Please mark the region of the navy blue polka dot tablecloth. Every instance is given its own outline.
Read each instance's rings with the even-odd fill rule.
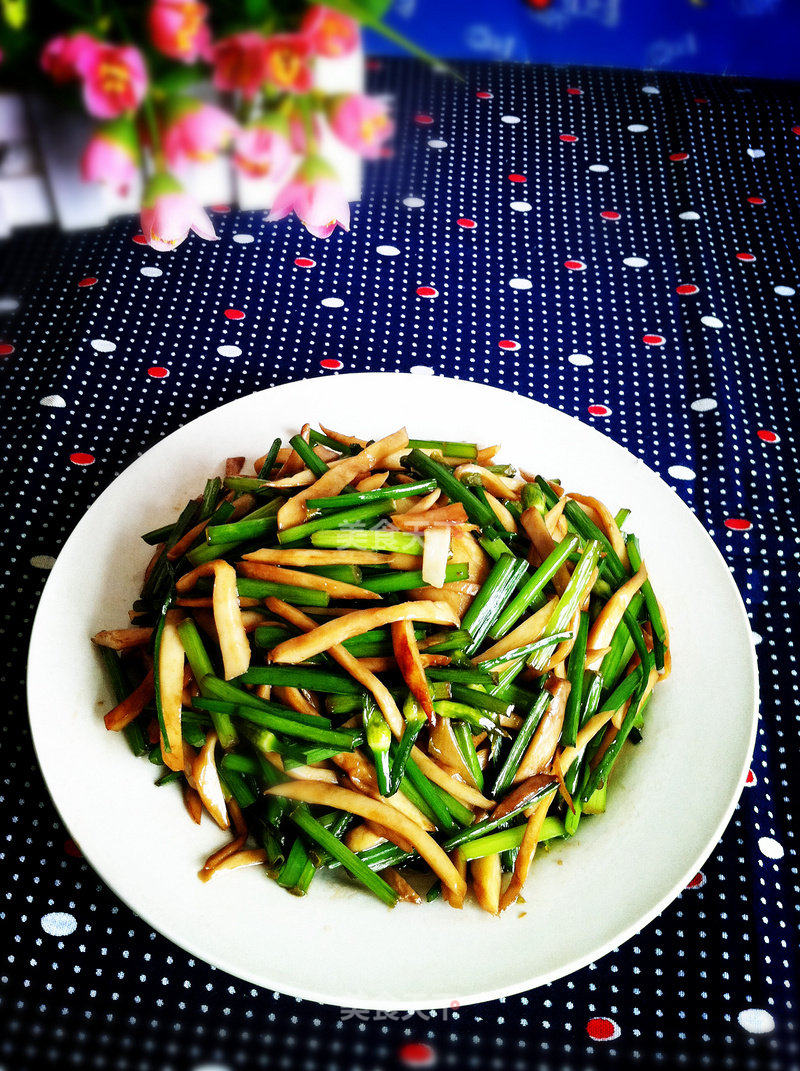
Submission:
[[[800,904],[792,822],[797,802],[797,653],[790,636],[798,624],[797,358],[800,314],[800,97],[796,86],[590,69],[469,64],[463,84],[405,61],[370,63],[373,89],[396,94],[400,146],[395,161],[374,166],[350,233],[315,241],[294,221],[267,226],[260,215],[214,211],[220,242],[187,241],[174,255],[157,254],[137,240],[137,224],[124,219],[102,233],[66,237],[43,231],[17,235],[0,250],[5,478],[2,539],[6,556],[3,752],[3,921],[11,956],[3,971],[3,1064],[15,1070],[43,1066],[131,1069],[350,1071],[434,1066],[499,1071],[577,1071],[647,1065],[787,1071],[797,1067],[797,911]],[[428,1014],[324,1008],[256,989],[189,957],[142,922],[99,881],[56,816],[38,772],[26,727],[23,684],[28,628],[49,567],[88,504],[142,451],[191,418],[242,394],[306,376],[324,381],[340,369],[458,376],[526,394],[592,423],[636,453],[674,485],[706,525],[735,574],[757,636],[763,709],[752,770],[735,818],[705,866],[670,909],[623,948],[565,980],[503,1002]]]

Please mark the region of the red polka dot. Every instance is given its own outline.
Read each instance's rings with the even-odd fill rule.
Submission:
[[[702,888],[706,883],[706,878],[702,871],[696,874],[687,884],[687,889],[695,889]]]
[[[750,204],[757,205],[763,205],[766,203],[764,198],[759,196],[749,196],[747,199]]]
[[[577,260],[566,260],[564,263],[565,268],[575,271],[580,271],[585,270],[587,266],[584,262]]]
[[[225,317],[231,320],[240,320],[244,318],[244,312],[240,310],[232,308],[227,308],[224,313]]]
[[[84,452],[74,452],[70,454],[70,461],[74,464],[80,466],[88,466],[94,463],[95,459],[92,454]]]
[[[321,367],[325,369],[338,370],[343,367],[343,361],[336,359],[328,358],[320,361]]]
[[[588,413],[593,416],[600,416],[602,417],[610,415],[611,409],[607,406],[603,404],[592,404],[588,406]]]
[[[65,854],[78,859],[83,858],[83,854],[75,841],[70,838],[65,840],[63,845]]]
[[[0,356],[8,356],[14,353],[15,349],[14,345],[3,341],[0,345]]]
[[[559,134],[559,140],[563,142],[569,143],[573,143],[578,141],[577,136],[570,134]]]
[[[430,286],[420,286],[416,288],[416,294],[421,297],[428,298],[433,298],[438,296],[438,291],[434,288]]]
[[[604,210],[600,212],[601,218],[609,220],[618,220],[621,218],[621,214],[619,212],[612,210]]]
[[[751,787],[757,783],[757,779],[752,769],[749,769],[745,780],[745,786]]]
[[[689,154],[685,152],[676,152],[669,155],[669,160],[673,162],[681,162],[686,160],[689,158]]]
[[[646,345],[655,346],[660,346],[665,344],[666,339],[662,336],[658,334],[645,334],[643,337],[643,341]]]
[[[137,234],[133,236],[133,242],[137,244],[147,244],[147,240],[143,234]]]
[[[746,252],[737,252],[735,257],[741,261],[748,262],[755,261],[756,257],[752,253]]]
[[[211,211],[218,213],[230,213],[230,206],[225,204],[219,204],[211,206]]]
[[[582,89],[578,87],[568,87],[566,91],[568,95],[578,96],[583,94]]]
[[[493,99],[493,94],[488,91],[477,91],[475,96],[479,99]]]
[[[695,103],[701,104],[705,104],[709,103],[707,98],[699,97],[694,97]]]
[[[316,263],[313,259],[305,257],[298,257],[293,261],[296,266],[308,269],[316,266]]]
[[[681,284],[676,287],[676,293],[680,295],[693,295],[699,293],[699,287],[694,284]]]
[[[514,340],[507,339],[503,339],[498,342],[498,347],[503,350],[515,352],[520,349],[520,343]]]
[[[590,1038],[595,1041],[608,1041],[619,1037],[620,1033],[619,1027],[613,1020],[603,1017],[597,1017],[589,1020],[586,1025],[586,1031]]]
[[[468,229],[474,229],[477,225],[475,221],[471,219],[466,217],[462,217],[457,220],[457,225],[463,228]]]
[[[372,71],[380,71],[382,68],[382,63],[373,58],[367,60],[366,66],[367,70]]]
[[[795,135],[800,136],[800,125],[796,125],[792,127],[792,131]]]
[[[752,528],[752,524],[749,520],[742,518],[729,518],[724,521],[725,527],[734,531],[746,531]]]
[[[519,183],[526,182],[526,178],[524,175],[517,173],[512,173],[508,175],[508,180],[515,183]]]
[[[98,280],[94,277],[89,276],[84,278],[79,281],[77,285],[82,288],[90,287],[96,284]]]
[[[757,433],[758,438],[763,441],[769,443],[776,443],[779,439],[778,435],[773,431],[764,429],[759,429]]]
[[[169,370],[162,366],[153,366],[148,369],[148,375],[153,378],[157,379],[166,378],[169,374]]]
[[[435,1052],[431,1046],[420,1042],[408,1042],[400,1047],[398,1051],[399,1059],[408,1066],[413,1067],[431,1067],[435,1062]]]
[[[429,115],[425,114],[417,114],[414,118],[414,122],[419,125],[432,125],[434,121],[433,117]]]

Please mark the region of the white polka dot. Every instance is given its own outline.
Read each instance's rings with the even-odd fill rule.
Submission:
[[[413,196],[409,196],[404,198],[402,203],[407,207],[414,208],[422,207],[425,203],[423,198]]]
[[[740,1011],[737,1017],[739,1024],[742,1028],[750,1033],[757,1034],[765,1034],[774,1031],[775,1027],[775,1022],[773,1017],[770,1012],[764,1009],[754,1008],[747,1008]]]
[[[519,290],[529,290],[532,286],[532,282],[526,278],[516,277],[509,280],[508,285],[513,288]]]
[[[238,233],[233,236],[233,241],[239,244],[250,244],[254,242],[254,236],[250,234],[244,233]]]
[[[588,166],[588,170],[597,173],[604,173],[609,171],[608,165],[602,164],[593,164]]]
[[[582,367],[591,366],[593,362],[592,358],[588,355],[579,353],[573,353],[568,356],[568,361],[575,366]]]
[[[532,205],[525,201],[513,201],[509,204],[512,210],[525,213],[531,211]]]
[[[717,407],[717,401],[712,398],[701,398],[691,402],[691,408],[697,412],[706,412],[715,410]]]
[[[10,296],[0,296],[0,314],[14,312],[19,306],[19,302],[17,298]]]
[[[629,124],[627,128],[629,132],[635,133],[639,133],[646,132],[649,128],[647,125],[639,123],[633,123]]]
[[[326,297],[321,300],[320,304],[325,307],[330,308],[341,308],[344,304],[344,300],[339,297]]]
[[[765,151],[760,148],[748,148],[747,152],[750,157],[754,159],[759,159],[765,157]]]
[[[513,125],[520,123],[520,118],[517,116],[508,114],[510,115],[502,115],[501,120],[504,124]]]
[[[691,210],[687,210],[679,214],[679,219],[687,221],[696,221],[700,219],[700,214],[695,211]]]
[[[758,645],[761,643],[763,638],[761,634],[755,631],[752,631],[752,636],[754,645]]]
[[[163,272],[160,268],[152,266],[145,266],[140,269],[140,272],[144,277],[155,278],[162,276]]]
[[[651,85],[646,85],[642,87],[642,92],[649,95],[660,95],[660,90],[658,87]]]
[[[105,339],[95,339],[91,341],[91,345],[96,351],[104,353],[113,352],[116,348],[116,343]]]
[[[396,246],[390,245],[380,245],[376,247],[376,251],[380,256],[393,257],[399,255],[401,251]]]
[[[217,351],[220,356],[232,358],[240,356],[242,352],[241,348],[235,345],[219,345]]]
[[[631,256],[623,259],[623,264],[629,267],[639,268],[648,265],[648,259],[646,258],[635,256]]]
[[[47,407],[62,408],[66,406],[65,400],[60,395],[48,395],[41,399],[40,404]]]
[[[35,555],[30,558],[30,564],[35,568],[43,570],[49,570],[53,568],[56,559],[51,555],[45,555]]]
[[[784,854],[784,848],[778,841],[770,837],[761,837],[758,842],[758,846],[763,855],[771,859],[776,860],[782,858]]]
[[[430,139],[428,142],[428,146],[433,149],[441,149],[446,148],[448,144],[446,140],[440,139]]]
[[[796,292],[795,288],[790,286],[784,285],[777,285],[773,288],[775,293],[780,296],[794,296]]]
[[[723,327],[725,323],[716,317],[709,315],[701,317],[701,323],[708,327],[719,329]]]
[[[434,369],[428,366],[420,365],[415,365],[410,368],[410,372],[413,374],[431,376],[435,374]]]
[[[41,917],[41,926],[46,933],[52,936],[66,936],[71,934],[77,929],[77,922],[75,918],[72,914],[65,912],[50,912]]]
[[[675,479],[689,481],[695,479],[696,473],[689,467],[681,465],[674,465],[669,467],[668,474]]]

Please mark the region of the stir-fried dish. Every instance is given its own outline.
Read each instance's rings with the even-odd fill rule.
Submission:
[[[199,870],[203,881],[224,870],[259,865],[286,890],[303,895],[320,869],[348,875],[388,905],[442,898],[460,908],[470,886],[480,906],[495,915],[518,901],[539,844],[574,836],[583,817],[605,811],[608,782],[626,742],[638,743],[654,685],[671,671],[666,617],[653,591],[636,537],[622,532],[627,510],[614,515],[596,498],[562,489],[559,482],[494,462],[498,448],[459,442],[409,440],[405,429],[373,442],[307,425],[284,446],[279,438],[244,476],[244,458],[228,458],[224,477],[213,477],[176,519],[142,538],[155,548],[127,626],[95,635],[118,702],[105,718],[106,728],[124,733],[132,750],[161,769],[157,784],[179,783],[187,812],[199,824],[204,810],[229,836]]]

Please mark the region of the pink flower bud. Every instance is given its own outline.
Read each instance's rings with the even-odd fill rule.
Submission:
[[[349,54],[359,45],[359,29],[356,21],[339,12],[316,4],[304,16],[301,26],[301,33],[307,37],[314,53],[321,56],[331,58],[339,57]]]
[[[294,211],[309,233],[319,238],[328,238],[337,226],[349,231],[350,217],[349,204],[332,170],[317,157],[307,159],[289,182],[276,196],[267,220],[271,221],[280,220]]]
[[[148,27],[151,40],[155,48],[168,57],[186,63],[209,58],[211,46],[211,34],[207,24],[208,8],[195,0],[154,0],[148,13]]]
[[[197,101],[187,101],[181,106],[166,123],[162,138],[163,149],[170,167],[179,166],[187,161],[209,161],[229,145],[238,129],[238,124],[226,111],[214,105]]]
[[[148,245],[159,251],[171,251],[185,240],[190,230],[205,240],[216,240],[217,236],[206,212],[180,185],[172,176],[160,172],[151,179],[145,192],[140,218],[143,232]]]
[[[138,173],[138,148],[132,124],[122,119],[108,124],[93,135],[87,145],[81,160],[81,174],[84,181],[91,182],[101,182],[110,186],[121,194],[125,194]]]
[[[365,158],[374,159],[382,156],[384,143],[391,137],[394,131],[394,126],[384,102],[377,98],[359,94],[342,98],[334,107],[330,119],[331,128],[338,139]]]
[[[233,159],[235,164],[244,174],[258,178],[269,178],[274,181],[280,181],[286,174],[291,166],[292,154],[291,146],[287,138],[278,130],[263,123],[256,123],[243,129],[237,134],[234,145]]]

